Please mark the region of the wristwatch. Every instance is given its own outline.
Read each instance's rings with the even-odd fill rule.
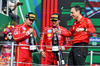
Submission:
[[[86,31],[86,28],[84,28],[84,31]]]

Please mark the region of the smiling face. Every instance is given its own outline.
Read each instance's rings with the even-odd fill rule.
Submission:
[[[80,13],[79,9],[77,12],[75,9],[75,8],[71,8],[71,9],[70,13],[71,11],[70,16],[73,16],[71,17],[75,20],[77,20],[80,14]]]
[[[25,18],[25,23],[29,26],[31,26],[32,25],[34,20],[30,20],[29,18]]]
[[[55,27],[59,26],[59,24],[60,20],[52,20],[52,26]]]

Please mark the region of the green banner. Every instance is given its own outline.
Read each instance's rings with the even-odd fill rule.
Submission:
[[[0,31],[3,31],[4,27],[5,29],[7,25],[12,22],[12,21],[11,17],[5,15],[0,13]]]

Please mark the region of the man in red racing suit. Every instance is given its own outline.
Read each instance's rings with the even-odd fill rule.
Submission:
[[[55,65],[57,65],[57,59],[55,55],[54,57],[54,53],[52,51],[52,43],[53,33],[58,31],[62,31],[60,32],[63,33],[65,30],[67,33],[68,30],[67,29],[60,26],[59,25],[60,20],[59,19],[59,15],[56,13],[55,13],[51,15],[52,25],[52,27],[45,27],[42,33],[42,34],[39,44],[39,48],[41,56],[41,64]],[[59,50],[63,51],[61,50],[66,50],[70,48],[71,45],[70,38],[63,36],[63,34],[58,34],[57,35],[59,42],[59,47],[60,45]],[[65,41],[65,46],[64,44]]]
[[[35,19],[34,15],[35,17],[34,13],[30,12],[26,14],[25,21],[23,24],[17,25],[16,25],[14,30],[13,33],[13,37],[17,44],[16,50],[16,54],[15,61],[17,62],[16,65],[17,66],[33,66],[31,65],[32,61],[32,54],[29,49],[29,46],[26,45],[29,45],[28,39],[29,40],[30,33],[34,33],[33,34],[36,40],[36,32],[31,26],[33,22]],[[21,45],[23,46],[18,46]],[[30,64],[27,64],[28,63]]]

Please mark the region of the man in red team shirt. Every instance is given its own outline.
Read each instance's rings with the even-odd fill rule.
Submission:
[[[42,34],[39,44],[39,48],[41,56],[41,64],[53,65],[57,65],[57,59],[55,55],[54,57],[54,53],[52,51],[52,43],[53,33],[55,32],[57,32],[55,33],[60,32],[60,34],[57,34],[57,35],[59,42],[59,47],[60,45],[59,50],[63,51],[61,50],[66,50],[70,48],[71,44],[70,39],[71,38],[65,37],[63,32],[68,32],[68,30],[67,29],[60,26],[59,27],[60,18],[59,14],[55,13],[54,12],[51,16],[51,19],[50,19],[52,22],[52,26],[50,27],[45,27],[42,33]],[[65,41],[65,46],[64,44]],[[68,46],[70,47],[67,47]]]
[[[28,39],[29,40],[30,33],[34,33],[33,34],[36,40],[36,32],[31,26],[33,22],[35,19],[35,14],[31,12],[30,12],[26,14],[24,23],[19,25],[16,25],[13,32],[13,37],[17,44],[20,45],[24,45],[24,46],[17,46],[16,49],[16,53],[15,57],[16,55],[15,61],[17,62],[16,65],[17,66],[32,66],[32,63],[31,65],[32,61],[32,54],[29,49],[29,46],[25,46],[26,45],[29,45]]]
[[[73,46],[77,46],[76,47],[72,47],[72,48],[69,55],[68,60],[68,65],[70,66],[71,64],[71,66],[75,65],[78,66],[83,65],[84,66],[85,64],[85,60],[88,54],[88,47],[82,47],[84,46],[88,46],[89,41],[90,37],[91,32],[92,33],[95,33],[96,31],[93,25],[92,24],[91,20],[89,18],[85,18],[85,17],[81,15],[81,10],[80,6],[77,5],[72,7],[70,13],[71,11],[70,17],[71,15],[74,20],[75,20],[72,26],[69,31],[70,32],[66,32],[65,35],[65,36],[69,36],[69,37],[73,36],[73,41],[72,39]]]

